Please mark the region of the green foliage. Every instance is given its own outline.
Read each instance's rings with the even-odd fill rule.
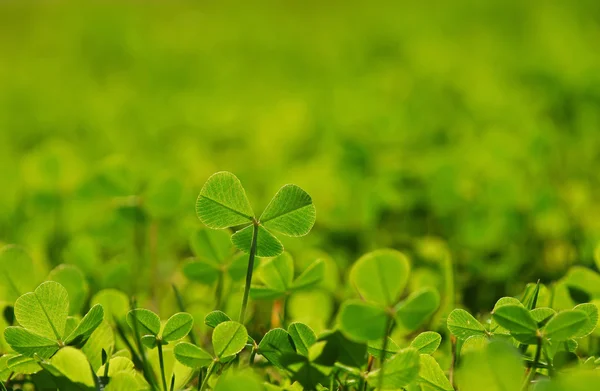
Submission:
[[[352,263],[334,249],[335,256],[291,244],[289,253],[272,233],[293,237],[307,235],[316,220],[312,198],[296,185],[282,186],[257,220],[239,180],[233,174],[222,172],[209,177],[197,200],[197,215],[208,228],[239,228],[236,233],[186,226],[184,234],[158,228],[175,221],[184,189],[182,182],[158,177],[143,188],[144,199],[130,198],[126,179],[109,191],[128,197],[117,201],[136,249],[127,255],[138,268],[125,271],[131,264],[108,261],[113,251],[96,252],[95,246],[76,241],[68,245],[67,263],[39,271],[36,262],[17,246],[5,246],[0,253],[0,270],[8,284],[1,296],[0,384],[11,390],[27,384],[32,390],[115,391],[223,391],[240,389],[290,391],[335,389],[369,391],[382,389],[415,391],[492,390],[577,390],[582,381],[594,382],[593,371],[599,367],[597,272],[575,267],[553,285],[515,283],[514,297],[501,297],[492,308],[472,314],[464,309],[453,309],[453,264],[447,248],[432,239],[415,247],[400,245],[404,252],[385,248],[364,254]],[[20,292],[35,280],[35,273],[49,278],[30,293]],[[24,279],[14,260],[33,270],[32,278]],[[179,252],[163,251],[177,237]],[[132,278],[126,292],[114,288]],[[154,275],[146,280],[145,268],[150,267]],[[240,321],[233,321],[231,314],[240,312]],[[259,265],[254,256],[267,257]],[[162,321],[158,314],[174,314]],[[194,233],[186,243],[188,229]]]
[[[240,323],[232,321],[227,321],[221,323],[215,327],[212,336],[212,342],[215,354],[220,359],[227,359],[239,353],[245,346],[248,336],[246,328]]]
[[[229,172],[218,172],[210,177],[201,190],[196,203],[196,214],[203,223],[210,228],[221,229],[248,224],[252,224],[247,227],[236,232],[232,237],[233,244],[240,250],[247,253],[251,251],[254,230],[258,230],[256,237],[256,255],[260,257],[273,257],[283,253],[283,246],[279,241],[269,230],[288,236],[296,237],[306,235],[313,226],[316,216],[315,208],[309,195],[296,185],[286,185],[279,190],[268,205],[257,221],[245,191],[237,177]]]

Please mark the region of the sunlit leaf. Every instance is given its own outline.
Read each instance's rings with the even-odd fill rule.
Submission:
[[[419,353],[424,354],[432,354],[436,351],[440,344],[442,339],[440,334],[436,332],[430,331],[425,332],[421,333],[414,338],[409,347],[416,349]]]
[[[215,355],[221,359],[236,355],[238,353],[245,347],[248,336],[246,328],[240,323],[232,321],[227,321],[217,325],[212,334],[212,342],[215,354]]]
[[[65,288],[68,293],[69,301],[69,314],[79,314],[88,297],[89,289],[87,282],[84,275],[79,268],[73,265],[66,265],[62,264],[53,269],[48,276],[48,280],[55,281],[61,284]]]
[[[485,335],[485,329],[482,324],[478,321],[470,314],[466,311],[461,309],[454,309],[449,315],[447,319],[447,327],[452,334],[458,338],[465,339],[474,335]]]
[[[585,311],[578,310],[568,310],[557,313],[553,318],[551,318],[544,328],[543,333],[545,337],[553,342],[565,341],[576,336],[583,327],[589,322],[589,318]]]
[[[418,381],[428,389],[439,391],[452,391],[454,389],[438,363],[432,356],[425,354],[421,354],[419,360],[419,364]]]
[[[298,186],[290,184],[284,186],[277,192],[260,217],[260,222],[264,227],[285,235],[296,237],[306,235],[310,230],[314,224],[316,217],[316,211],[311,198],[307,193]]]
[[[149,310],[141,308],[137,308],[128,312],[127,317],[127,322],[130,326],[131,330],[138,333],[140,337],[146,335],[151,335],[156,336],[160,333],[161,324],[159,316],[153,312]]]
[[[387,362],[384,369],[383,384],[379,383],[379,375],[380,369],[370,372],[367,376],[367,380],[370,385],[383,389],[398,389],[406,386],[416,379],[419,373],[419,353],[414,349],[408,348],[400,351]]]
[[[167,321],[162,332],[162,340],[168,342],[178,340],[185,337],[192,330],[193,324],[193,318],[190,314],[186,313],[177,313],[170,317]]]
[[[20,325],[34,333],[51,340],[62,340],[64,334],[69,308],[69,301],[67,291],[63,286],[56,282],[49,281],[41,284],[33,292],[27,293],[18,298],[15,304],[14,312],[16,319]]]
[[[214,229],[221,229],[252,222],[254,214],[246,195],[245,191],[237,177],[231,173],[223,171],[213,174],[206,182],[201,190],[196,203],[196,213],[199,219],[207,226]]]

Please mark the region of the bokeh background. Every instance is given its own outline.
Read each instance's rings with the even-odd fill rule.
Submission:
[[[451,254],[455,271],[458,300],[474,310],[490,307],[500,295],[520,292],[527,281],[557,279],[573,264],[593,266],[600,256],[600,1],[479,1],[463,0],[426,2],[264,1],[254,2],[74,2],[1,2],[0,14],[0,242],[25,245],[45,272],[61,262],[77,263],[99,287],[117,287],[131,292],[166,287],[183,259],[190,255],[188,236],[201,225],[194,214],[194,201],[204,181],[215,171],[229,170],[240,178],[256,211],[260,211],[284,183],[297,183],[312,195],[318,211],[316,228],[305,238],[282,241],[293,254],[328,253],[344,276],[345,267],[366,251],[387,245],[409,253],[416,264],[443,252]],[[436,278],[423,267],[416,278]]]

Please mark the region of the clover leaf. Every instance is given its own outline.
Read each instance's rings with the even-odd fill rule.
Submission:
[[[89,311],[79,323],[73,323],[73,327],[67,327],[69,307],[69,300],[67,290],[60,284],[53,281],[47,281],[38,286],[34,291],[21,296],[15,303],[14,311],[16,320],[21,326],[10,326],[5,329],[4,335],[7,342],[15,352],[19,353],[26,357],[38,356],[42,359],[47,359],[51,357],[63,346],[70,345],[82,346],[89,338],[95,329],[99,326],[103,319],[104,313],[102,306],[98,304],[93,307]]]

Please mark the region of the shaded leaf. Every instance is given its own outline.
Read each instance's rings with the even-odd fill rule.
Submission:
[[[282,357],[288,354],[292,354],[296,352],[292,338],[286,330],[280,328],[276,328],[267,332],[258,345],[258,353],[265,357],[270,363],[279,368],[283,368]]]
[[[208,367],[213,360],[213,357],[209,353],[197,346],[186,342],[181,342],[175,346],[174,351],[176,359],[184,365],[193,369],[197,369],[205,367]]]
[[[356,341],[364,342],[382,339],[386,333],[386,327],[388,320],[388,315],[384,309],[358,300],[350,300],[343,303],[338,313],[337,322],[341,331],[349,338]]]
[[[212,328],[214,328],[221,323],[228,321],[231,321],[231,319],[228,315],[221,311],[217,310],[213,311],[212,311],[206,315],[204,321],[206,325]]]
[[[288,332],[291,337],[295,347],[296,352],[304,356],[308,356],[309,348],[316,342],[317,338],[313,330],[308,326],[302,323],[298,322],[294,322],[288,326]]]
[[[387,337],[387,344],[385,348],[385,356],[384,353],[383,339],[368,342],[368,353],[377,358],[385,357],[385,359],[388,359],[398,352],[400,348],[396,343],[396,342],[389,337]]]
[[[525,343],[535,343],[537,328],[537,324],[529,312],[525,307],[517,305],[505,305],[494,310],[493,315],[494,320],[501,326],[510,331],[511,335],[520,342]]]
[[[305,269],[294,281],[291,288],[294,290],[309,289],[319,284],[323,280],[325,273],[325,262],[319,259],[314,262]]]
[[[8,245],[0,248],[0,278],[2,278],[2,284],[0,284],[0,300],[4,299],[8,301],[13,302],[21,295],[32,290],[37,285],[35,269],[35,266],[32,260],[25,250],[18,246],[12,245]]]
[[[221,263],[233,253],[233,249],[230,237],[230,233],[226,231],[203,229],[199,229],[194,231],[190,239],[190,245],[194,254],[198,259],[208,261],[213,264],[217,264]]]
[[[432,389],[438,391],[452,391],[453,387],[447,378],[437,362],[432,356],[425,354],[421,354],[419,360],[419,369],[418,376],[419,382],[427,387],[427,389]]]
[[[408,277],[410,269],[408,261],[404,255],[396,250],[386,249],[371,252],[364,255],[353,265],[350,274],[350,281],[363,299],[383,305],[390,306],[396,303],[405,287]]]
[[[284,249],[280,241],[273,235],[263,227],[259,225],[258,228],[256,254],[257,257],[274,257],[280,255]],[[251,225],[237,232],[230,238],[237,249],[246,253],[250,253],[253,232],[255,225]]]
[[[433,288],[425,288],[412,294],[397,306],[397,312],[396,317],[405,328],[409,330],[415,330],[421,326],[437,309],[439,307],[440,299],[439,293]]]

